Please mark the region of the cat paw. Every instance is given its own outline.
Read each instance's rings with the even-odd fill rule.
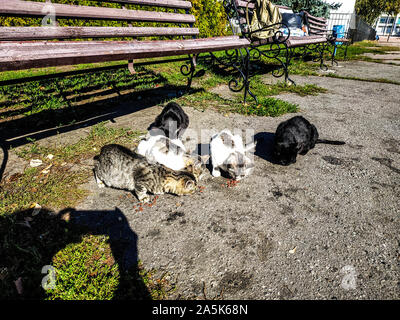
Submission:
[[[98,189],[99,188],[105,188],[105,184],[102,182],[101,181],[97,182]]]
[[[150,201],[150,196],[148,195],[146,195],[140,198],[139,199],[140,202],[143,203],[149,203]]]
[[[213,170],[212,172],[212,176],[215,177],[220,177],[221,175],[220,171],[218,170]]]

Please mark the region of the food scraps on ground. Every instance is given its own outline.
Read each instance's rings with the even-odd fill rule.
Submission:
[[[230,179],[228,180],[227,180],[226,184],[221,184],[221,186],[229,187],[233,187],[238,186],[236,185],[240,182],[237,180]]]

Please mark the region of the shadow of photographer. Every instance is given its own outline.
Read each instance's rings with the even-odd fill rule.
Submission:
[[[58,252],[71,244],[79,244],[85,236],[90,235],[96,236],[103,235],[107,237],[107,243],[111,249],[112,256],[103,262],[111,265],[118,264],[118,287],[108,294],[113,299],[123,299],[146,300],[152,298],[140,274],[140,267],[138,266],[137,235],[130,227],[127,218],[120,209],[110,210],[95,210],[85,211],[66,208],[57,213],[52,212],[46,209],[30,209],[9,214],[0,215],[0,300],[31,299],[35,300],[49,298],[49,294],[42,288],[43,278],[47,275],[41,272],[43,267],[52,265],[54,257]],[[91,268],[89,264],[100,257],[104,252],[98,252],[103,249],[94,247],[93,253],[80,252],[76,255],[88,255],[84,265],[78,267],[83,271]],[[73,287],[75,279],[68,279],[68,286]],[[79,289],[73,288],[77,293],[74,299],[79,299]],[[71,261],[62,261],[67,269]],[[91,294],[81,292],[83,298]],[[96,278],[86,278],[95,283]],[[109,273],[99,276],[110,277]],[[66,280],[61,278],[64,286]],[[57,282],[57,269],[55,278]]]

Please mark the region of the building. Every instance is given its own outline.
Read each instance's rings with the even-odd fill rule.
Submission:
[[[400,36],[400,14],[395,17],[391,16],[386,15],[388,14],[382,14],[377,20],[375,26],[374,26],[378,36],[386,36],[390,34],[392,36]]]

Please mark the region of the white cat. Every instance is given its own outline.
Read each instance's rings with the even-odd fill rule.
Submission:
[[[162,134],[158,134],[150,133],[145,139],[141,140],[136,150],[137,153],[145,157],[151,163],[159,163],[175,171],[186,170],[194,174],[198,181],[200,180],[205,170],[205,164],[209,156],[204,156],[190,155],[187,151],[181,140],[177,139],[171,139]]]
[[[174,170],[181,170],[186,167],[184,154],[186,154],[186,150],[182,142],[178,139],[170,139],[163,135],[156,135],[154,136],[150,135],[145,139],[141,140],[136,150],[137,153],[147,158],[148,161],[152,163],[156,162],[165,165],[165,166]]]
[[[233,135],[228,128],[211,137],[210,148],[212,167],[212,175],[218,178],[221,174],[221,169],[227,173],[233,180],[239,180],[251,174],[254,168],[254,163],[250,158],[248,153],[255,148],[255,143],[251,143],[245,147],[240,135]]]

